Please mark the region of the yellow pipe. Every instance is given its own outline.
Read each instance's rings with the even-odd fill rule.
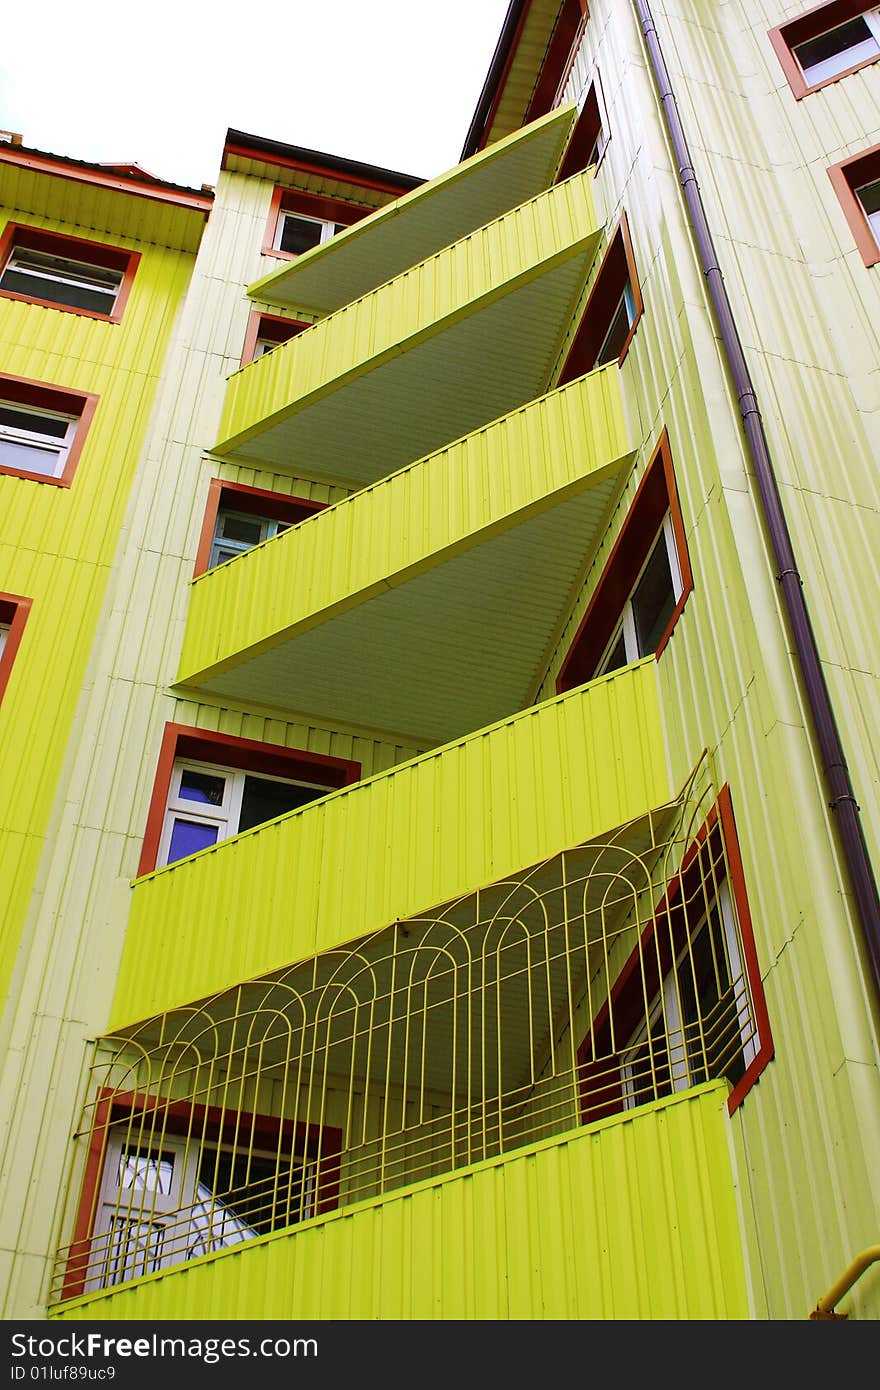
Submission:
[[[826,1294],[820,1298],[810,1316],[812,1320],[842,1319],[849,1316],[845,1313],[839,1314],[834,1311],[835,1306],[845,1295],[871,1264],[880,1261],[880,1245],[873,1245],[863,1250],[853,1261],[844,1273]]]

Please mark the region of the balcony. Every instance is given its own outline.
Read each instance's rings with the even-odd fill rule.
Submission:
[[[570,104],[554,110],[454,168],[382,208],[329,240],[279,267],[249,287],[248,293],[261,302],[320,315],[332,313],[546,190],[553,181],[574,124],[576,108]]]
[[[234,1295],[278,1298],[276,1316],[358,1317],[329,1273],[319,1294],[289,1294],[321,1280],[291,1278],[292,1269],[329,1270],[337,1258],[364,1274],[351,1293],[358,1309],[369,1307],[370,1244],[394,1242],[392,1288],[410,1287],[432,1241],[459,1272],[461,1222],[466,1215],[486,1249],[488,1288],[467,1295],[506,1316],[579,1316],[617,1296],[622,1316],[698,1316],[697,1308],[745,1306],[741,1253],[724,1105],[757,1035],[757,1015],[736,914],[727,933],[709,926],[730,873],[724,838],[709,826],[719,797],[705,758],[676,798],[592,839],[357,940],[116,1032],[97,1042],[79,1137],[84,1173],[75,1240],[59,1254],[55,1300],[98,1294],[94,1315],[161,1317],[160,1308],[198,1309],[210,1297],[213,1317],[230,1314]],[[529,1245],[547,1241],[546,1268],[571,1267],[584,1241],[602,1254],[590,1277],[554,1288],[556,1313],[528,1289]],[[655,1212],[634,1272],[627,1215],[634,1204]],[[160,1277],[131,1313],[116,1283],[136,1283],[147,1274]],[[447,1317],[469,1308],[450,1283]],[[677,976],[683,991],[677,1005],[669,981]],[[510,1306],[510,1279],[524,1301]],[[101,1176],[87,1155],[104,1155]],[[670,1269],[685,1267],[687,1279],[670,1279]],[[493,1272],[490,1252],[504,1254]]]
[[[473,431],[543,393],[601,238],[593,200],[591,174],[577,175],[511,211],[327,317],[234,374],[229,383],[216,453],[225,457],[355,489],[367,485]]]
[[[114,1028],[338,945],[517,870],[622,823],[667,800],[669,789],[655,662],[649,659],[507,718],[505,720],[143,877],[133,885],[131,911],[113,1010]]]
[[[551,393],[198,578],[193,584],[178,683],[227,698],[251,701],[434,744],[495,722],[532,702],[556,635],[631,463],[616,367],[612,365]]]

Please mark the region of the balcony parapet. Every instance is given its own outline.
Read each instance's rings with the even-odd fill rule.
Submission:
[[[571,104],[559,107],[460,164],[383,207],[323,243],[280,266],[249,287],[248,294],[261,302],[323,315],[339,309],[543,191],[552,183],[574,123],[576,107]]]
[[[410,738],[425,747],[487,725],[530,702],[575,588],[598,541],[633,457],[627,438],[617,367],[610,365],[557,390],[358,493],[194,580],[178,679],[180,685]]]
[[[655,661],[650,658],[536,706],[145,876],[136,882],[110,1026],[116,1028],[336,946],[512,872],[623,823],[668,800],[669,788]]]
[[[230,378],[216,453],[238,462],[255,462],[302,477],[358,488],[387,475],[542,394],[601,239],[590,173],[583,173],[549,189],[341,309],[239,370]]]

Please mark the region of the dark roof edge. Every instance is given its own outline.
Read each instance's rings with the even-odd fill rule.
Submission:
[[[389,170],[376,166],[258,136],[231,128],[228,128],[224,148],[224,164],[226,152],[231,149],[252,154],[267,161],[289,165],[302,165],[322,169],[356,181],[374,185],[378,184],[403,192],[419,187],[426,181],[422,178]]]
[[[204,185],[198,189],[164,180],[144,170],[135,171],[134,165],[89,161],[20,144],[0,143],[0,158],[3,162],[27,164],[29,160],[38,161],[48,166],[55,165],[72,170],[78,169],[95,176],[95,181],[113,184],[119,189],[129,184],[133,192],[143,192],[149,189],[161,190],[198,199],[213,199],[214,194],[212,186]]]
[[[480,146],[480,141],[495,98],[497,88],[507,64],[523,12],[529,0],[511,0],[481,93],[460,156],[462,161],[476,153]]]

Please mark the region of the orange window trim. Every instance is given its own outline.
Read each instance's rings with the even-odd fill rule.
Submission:
[[[356,761],[223,734],[195,727],[169,723],[165,726],[148,813],[137,877],[152,872],[156,867],[175,758],[185,758],[270,776],[286,777],[339,789],[359,781],[362,775],[362,764]]]
[[[292,1152],[306,1160],[320,1159],[317,1212],[322,1215],[338,1207],[342,1131],[339,1127],[299,1122],[267,1115],[233,1111],[186,1102],[177,1102],[136,1092],[121,1093],[102,1086],[97,1096],[73,1238],[68,1255],[62,1295],[63,1300],[83,1295],[88,1275],[91,1242],[111,1126],[161,1108],[167,1112],[165,1128],[169,1134],[191,1135],[194,1131],[215,1142],[235,1142],[247,1147],[250,1142],[268,1149],[276,1147],[281,1134],[290,1139]]]
[[[880,145],[876,145],[829,168],[828,173],[864,264],[870,267],[880,262],[880,247],[871,229],[862,205],[855,192],[856,188],[880,178]]]
[[[50,410],[78,417],[73,439],[61,474],[53,477],[0,464],[0,474],[12,476],[54,486],[70,487],[99,399],[98,395],[0,373],[0,399],[38,409]]]
[[[749,984],[758,1043],[756,1054],[728,1096],[728,1113],[733,1115],[775,1054],[760,972],[729,786],[725,784],[683,860],[680,872],[667,887],[639,941],[616,977],[608,999],[604,1002],[577,1053],[582,1124],[622,1112],[622,1094],[616,1080],[589,1090],[594,1057],[611,1060],[624,1049],[616,1044],[629,1037],[644,1017],[646,1003],[659,991],[665,973],[671,968],[674,952],[668,931],[661,933],[657,926],[668,916],[686,934],[685,904],[693,898],[692,876],[699,868],[698,858],[709,855],[716,871],[726,853],[728,882],[738,918],[743,955],[743,969]]]
[[[33,601],[26,597],[0,592],[0,622],[8,624],[9,628],[0,661],[0,700],[1,702],[8,684],[16,654],[19,648]]]
[[[254,360],[254,355],[258,338],[267,338],[279,344],[288,340],[312,325],[307,321],[289,318],[279,315],[265,313],[257,308],[250,311],[242,353],[241,366],[245,366]]]
[[[667,431],[664,427],[579,627],[566,655],[556,681],[557,692],[562,693],[591,679],[609,643],[641,569],[658,534],[667,510],[670,514],[681,574],[682,591],[655,653],[655,658],[659,659],[693,589],[693,579]]]
[[[262,249],[263,254],[283,259],[296,259],[296,254],[282,251],[274,246],[279,220],[283,213],[301,214],[322,221],[332,222],[350,226],[376,210],[334,198],[312,194],[302,190],[280,186],[274,188]]]
[[[571,134],[555,183],[561,182],[586,168],[588,156],[603,131],[605,136],[594,169],[598,169],[602,161],[610,139],[609,132],[603,126],[599,97],[601,86],[600,73],[596,71]]]
[[[208,571],[210,556],[218,513],[222,506],[245,513],[294,525],[311,515],[326,508],[327,504],[242,484],[231,483],[215,477],[210,481],[207,503],[195,563],[194,578]]]
[[[0,288],[1,297],[115,324],[121,322],[141,257],[140,253],[107,244],[48,231],[25,224],[8,223],[0,240],[0,274],[4,270],[11,255],[19,247],[87,262],[104,268],[121,271],[123,276],[111,314],[106,314]]]
[[[880,54],[866,58],[841,72],[811,85],[807,81],[793,51],[795,47],[863,14],[875,7],[860,0],[830,0],[768,31],[768,36],[790,88],[796,100],[839,81],[864,67],[880,60]]]
[[[618,366],[623,363],[641,318],[644,307],[627,218],[624,211],[611,237],[581,318],[575,337],[556,384],[561,386],[593,369],[604,338],[609,328],[628,279],[633,297],[634,317],[618,358]]]

